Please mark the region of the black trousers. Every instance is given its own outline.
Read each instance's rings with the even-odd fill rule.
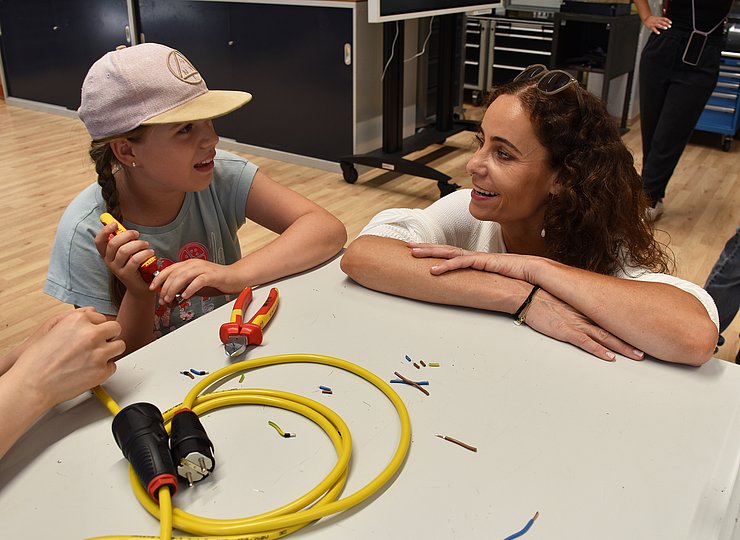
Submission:
[[[708,42],[697,66],[688,65],[681,60],[690,34],[669,28],[658,35],[652,33],[642,52],[640,66],[640,108],[643,155],[643,166],[642,173],[645,191],[652,202],[663,198],[669,181],[704,107],[716,85],[719,72],[721,46],[717,41]]]

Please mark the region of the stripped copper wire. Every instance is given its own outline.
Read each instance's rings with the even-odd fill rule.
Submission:
[[[424,388],[414,381],[411,380],[405,377],[396,371],[394,374],[405,382],[417,388],[423,393],[428,396],[431,394]]]

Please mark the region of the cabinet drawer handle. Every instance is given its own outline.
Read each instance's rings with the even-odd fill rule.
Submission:
[[[726,99],[736,100],[738,96],[735,94],[720,92],[713,92],[711,95],[712,97]]]
[[[350,43],[345,43],[344,46],[344,61],[345,65],[350,66],[352,63],[352,47]]]
[[[711,105],[707,105],[706,107],[705,105],[705,110],[715,111],[717,112],[734,113],[735,109],[730,107],[726,107]]]
[[[528,54],[544,55],[551,56],[552,53],[549,51],[544,51],[524,49],[504,47],[495,47],[495,51],[501,51],[514,52]]]
[[[547,41],[552,42],[554,38],[545,36],[536,36],[522,35],[512,34],[500,32],[495,32],[495,37],[507,37],[519,39],[525,39],[534,40]]]

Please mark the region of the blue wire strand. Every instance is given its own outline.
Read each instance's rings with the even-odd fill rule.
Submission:
[[[519,531],[514,533],[507,537],[503,540],[513,540],[525,534],[532,526],[535,520],[538,516],[537,512],[534,517],[530,519],[524,527],[524,528]]]

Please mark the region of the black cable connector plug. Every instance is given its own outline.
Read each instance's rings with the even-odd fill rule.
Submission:
[[[175,468],[168,446],[168,436],[164,427],[163,416],[157,407],[149,403],[136,403],[123,408],[115,417],[112,424],[112,430],[116,442],[126,458],[131,464],[140,480],[151,497],[158,502],[158,490],[163,486],[168,486],[173,496],[177,490],[177,481]]]
[[[177,468],[177,473],[188,481],[189,486],[192,487],[193,483],[201,480],[214,470],[215,464],[213,453],[213,446],[206,433],[197,415],[189,409],[183,409],[174,414],[172,421],[170,439],[172,458]]]

